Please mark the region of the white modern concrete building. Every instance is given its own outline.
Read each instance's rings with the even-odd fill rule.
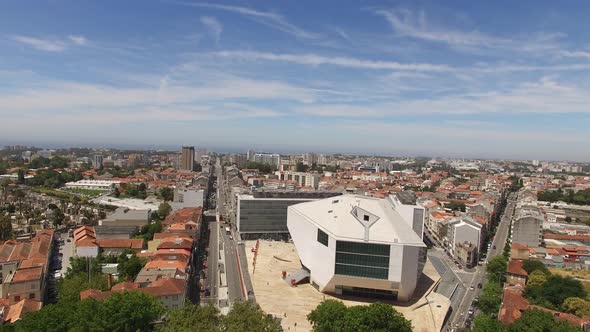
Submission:
[[[426,247],[422,239],[423,216],[424,208],[415,205],[403,204],[394,196],[381,199],[355,195],[345,195],[289,206],[287,225],[298,252],[304,270],[309,273],[310,283],[321,292],[346,295],[376,297],[404,301],[409,301],[412,297],[426,260]]]

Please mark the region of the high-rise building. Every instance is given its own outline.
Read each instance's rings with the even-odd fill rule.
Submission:
[[[182,146],[182,151],[180,167],[181,170],[187,170],[191,171],[194,169],[195,151],[194,147],[190,146]]]
[[[253,162],[254,161],[254,157],[256,153],[254,150],[248,150],[247,153],[247,160],[251,162]]]
[[[99,168],[103,166],[103,156],[101,155],[95,155],[94,158],[94,166],[95,168]]]
[[[207,150],[202,148],[198,148],[197,150],[196,148],[195,160],[196,158],[197,163],[201,164],[203,157],[207,155]]]

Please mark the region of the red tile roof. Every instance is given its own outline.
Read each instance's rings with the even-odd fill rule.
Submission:
[[[523,265],[522,261],[518,260],[510,260],[508,264],[507,273],[524,277],[528,277],[528,273],[523,269]]]

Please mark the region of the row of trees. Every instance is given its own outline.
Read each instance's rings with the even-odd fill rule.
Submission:
[[[538,194],[538,200],[543,201],[554,202],[561,201],[572,204],[583,205],[590,205],[590,189],[586,189],[575,192],[572,190],[568,190],[564,191],[560,189],[556,191],[548,191],[542,192]]]
[[[312,311],[306,318],[312,323],[314,331],[321,332],[364,332],[381,331],[412,332],[411,322],[406,319],[389,304],[375,303],[364,306],[357,306],[347,307],[341,301],[333,300],[325,300]]]
[[[260,173],[267,174],[271,173],[276,170],[276,166],[257,162],[252,162],[250,161],[246,163],[244,168],[249,169],[255,169],[259,170]]]

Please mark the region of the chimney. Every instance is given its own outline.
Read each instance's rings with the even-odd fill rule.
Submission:
[[[177,238],[176,237],[175,242],[176,245],[180,245],[181,243],[181,238]]]

